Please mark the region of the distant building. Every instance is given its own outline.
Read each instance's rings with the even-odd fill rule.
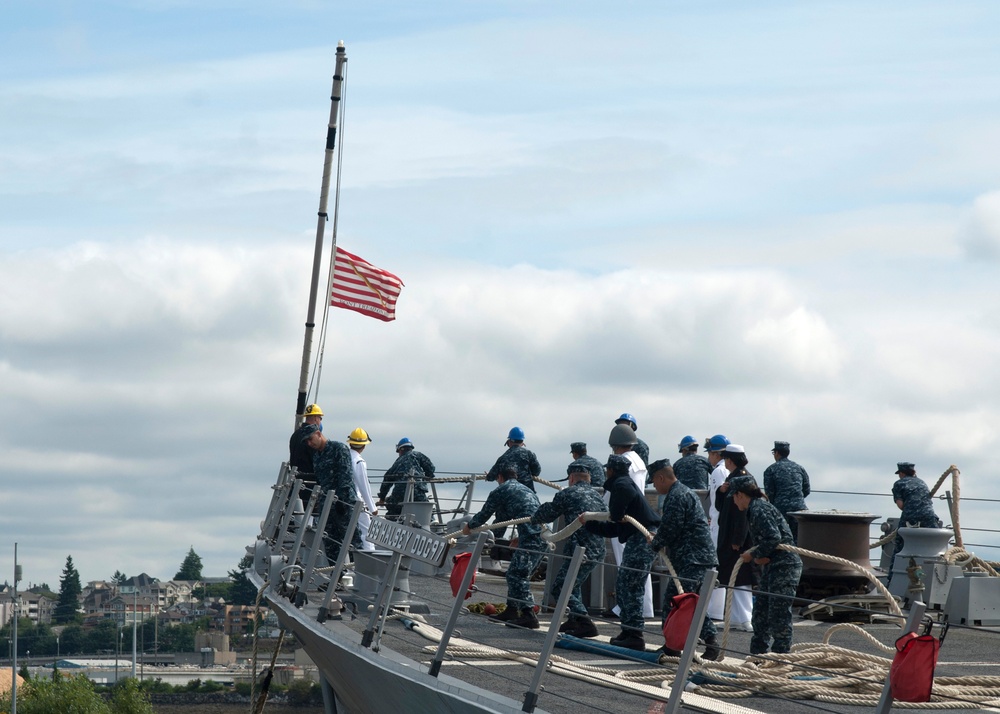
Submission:
[[[82,605],[85,617],[87,619],[94,615],[103,615],[109,601],[118,595],[117,588],[112,584],[102,581],[92,581],[83,589],[82,596]]]
[[[0,585],[0,626],[4,626],[8,624],[13,617],[15,611],[13,595],[12,589],[8,586]]]
[[[19,608],[15,608],[13,589],[8,586],[0,586],[0,626],[10,623],[16,611],[20,610],[20,617],[29,619],[36,624],[48,624],[52,622],[52,615],[56,601],[47,595],[31,591],[18,592],[17,597],[19,604]]]
[[[141,623],[156,616],[156,602],[151,598],[134,593],[130,595],[119,595],[111,599],[105,604],[102,612],[105,618],[112,619],[122,627],[135,622]]]
[[[52,622],[52,616],[56,601],[43,594],[28,591],[23,593],[19,593],[19,597],[21,604],[22,616],[27,617],[33,622],[37,624],[48,624]]]
[[[237,605],[224,605],[214,622],[215,629],[220,631],[231,637],[238,637],[252,632],[254,619],[255,608],[251,606]]]

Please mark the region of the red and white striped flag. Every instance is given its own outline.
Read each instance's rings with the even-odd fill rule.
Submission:
[[[402,281],[396,276],[389,272],[379,268],[337,246],[330,305],[354,311],[386,322],[395,320],[395,304],[403,285]]]

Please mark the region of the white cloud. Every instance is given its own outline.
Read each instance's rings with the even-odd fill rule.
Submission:
[[[406,280],[397,322],[387,325],[341,311],[332,316],[320,398],[335,436],[363,424],[376,440],[366,454],[373,469],[386,466],[399,436],[410,435],[444,470],[481,470],[492,464],[511,425],[524,426],[548,476],[565,468],[569,441],[584,439],[601,456],[613,417],[631,410],[656,456],[672,456],[681,435],[725,432],[747,446],[758,474],[773,439],[787,438],[820,489],[888,489],[895,460],[914,460],[926,475],[957,462],[969,493],[986,493],[1000,388],[989,359],[1000,349],[1000,305],[990,260],[1000,254],[1000,205],[989,151],[997,127],[995,7],[977,4],[958,14],[926,4],[905,16],[858,5],[718,11],[555,4],[529,9],[448,5],[342,9],[337,20],[350,44],[341,243]],[[0,53],[11,55],[0,94],[0,231],[4,236],[0,283],[0,472],[5,480],[3,538],[20,540],[29,577],[55,582],[68,551],[88,579],[122,570],[170,577],[192,544],[215,575],[232,567],[256,529],[292,424],[333,48],[301,48],[302,26],[314,23],[320,4],[251,5],[235,30],[224,10],[171,2],[117,6],[113,23],[104,15],[37,15],[45,6],[26,5],[31,33],[0,28]],[[25,506],[60,496],[81,504],[65,513]],[[62,56],[52,43],[71,38]]]
[[[993,191],[977,197],[973,203],[970,217],[960,236],[960,240],[968,257],[973,260],[996,261],[1000,256],[1000,191]]]

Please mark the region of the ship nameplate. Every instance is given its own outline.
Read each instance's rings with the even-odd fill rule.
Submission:
[[[391,551],[399,553],[418,561],[440,567],[444,564],[449,547],[448,541],[444,538],[425,530],[408,526],[378,517],[373,517],[367,535],[367,541]]]

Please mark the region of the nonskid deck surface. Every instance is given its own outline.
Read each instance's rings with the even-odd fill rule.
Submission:
[[[627,712],[662,712],[662,704],[653,699],[546,672],[537,705],[540,710],[578,714],[584,706],[588,711]],[[1000,676],[1000,630],[952,628],[942,649],[936,676]],[[476,686],[521,701],[533,677],[533,667],[507,659],[462,656],[446,660],[442,672]],[[540,650],[551,615],[540,612],[541,631],[516,630],[467,611],[460,617],[454,637],[514,652],[535,653]],[[446,579],[410,574],[410,585],[414,601],[426,603],[431,613],[420,616],[434,627],[443,628],[453,600]],[[398,620],[387,621],[380,645],[425,665],[430,662],[435,644],[407,628]],[[721,712],[729,705],[778,714],[815,710],[816,702],[790,701],[760,695],[735,699],[717,699]],[[555,656],[617,671],[651,670],[656,666],[647,662],[632,662],[559,648],[555,649]],[[480,575],[477,581],[478,591],[466,604],[481,602],[503,603],[507,586],[503,578]],[[883,657],[889,655],[854,632],[836,632],[830,644]],[[794,643],[820,643],[831,624],[807,620],[796,620]],[[749,653],[750,633],[729,631],[726,656],[734,663],[742,663]],[[864,625],[864,629],[885,645],[892,646],[901,629],[890,621]],[[362,602],[356,615],[345,610],[341,623],[358,632],[358,641],[370,618]],[[849,714],[873,711],[873,707],[824,702],[817,705],[824,709]],[[647,648],[651,650],[662,644],[658,621],[648,620],[646,628]],[[595,620],[604,640],[620,632],[618,623]],[[323,594],[311,592],[304,613],[312,615]],[[541,584],[534,584],[536,602],[540,601]],[[803,672],[803,676],[817,676],[818,672]]]

